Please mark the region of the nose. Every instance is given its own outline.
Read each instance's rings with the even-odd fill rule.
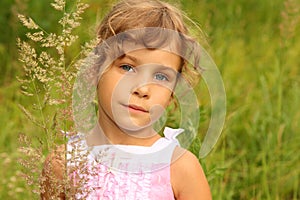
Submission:
[[[134,95],[139,96],[137,97],[142,98],[146,99],[150,98],[150,91],[149,84],[148,84],[146,85],[145,85],[138,87],[134,89],[133,94]]]

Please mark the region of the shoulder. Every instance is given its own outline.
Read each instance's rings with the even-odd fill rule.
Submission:
[[[58,198],[59,199],[64,199],[64,196],[63,191],[59,191],[58,187],[59,188],[63,188],[65,172],[65,145],[60,145],[62,146],[59,146],[48,155],[44,163],[43,172],[42,170],[41,193],[41,198],[44,199],[50,199],[54,197]]]
[[[211,199],[211,195],[209,186],[205,175],[197,157],[191,152],[176,146],[173,157],[173,161],[171,165],[171,181],[174,193],[177,200],[182,200],[180,199],[189,200],[198,199],[209,200]]]
[[[44,170],[46,173],[48,169],[49,170],[57,176],[62,178],[64,176],[62,176],[64,171],[65,161],[65,145],[60,145],[62,146],[59,146],[48,155],[45,161],[44,166]]]

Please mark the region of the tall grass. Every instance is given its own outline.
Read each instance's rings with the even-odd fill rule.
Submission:
[[[208,157],[201,161],[207,173],[214,199],[300,199],[300,137],[298,133],[300,129],[300,62],[299,58],[300,46],[299,14],[300,4],[298,0],[269,0],[263,1],[229,0],[218,0],[202,1],[184,0],[181,7],[187,12],[189,16],[199,24],[207,34],[209,45],[208,49],[222,73],[227,95],[227,117],[223,133],[216,147]],[[19,131],[34,135],[40,135],[34,125],[27,121],[16,105],[21,102],[27,106],[32,103],[20,94],[19,86],[14,77],[22,72],[16,61],[15,37],[24,35],[24,31],[16,24],[13,6],[15,1],[5,0],[3,4],[7,8],[2,12],[0,20],[2,27],[7,27],[7,34],[1,35],[0,51],[2,64],[1,68],[0,109],[0,161],[3,171],[0,175],[1,182],[0,193],[0,199],[33,199],[34,197],[27,185],[20,177],[20,167],[16,161],[19,156],[17,138]],[[93,29],[89,29],[104,13],[111,1],[100,1],[89,0],[90,6],[84,17],[84,23],[77,32],[84,41],[91,37]],[[57,28],[52,22],[57,19],[56,13],[46,13],[49,4],[39,1],[28,1],[22,11],[30,13],[37,13],[32,17],[43,20],[42,26],[52,31]],[[194,152],[200,151],[196,139],[192,147]]]
[[[299,2],[267,1],[260,2],[242,1],[238,4],[218,1],[218,3],[208,2],[211,14],[208,24],[210,28],[211,50],[222,72],[227,92],[228,115],[225,129],[218,148],[207,159],[211,166],[221,162],[227,169],[222,177],[212,182],[212,190],[216,199],[298,199],[300,194],[298,187],[299,183],[299,171],[300,167],[299,156],[296,152],[299,147],[300,138],[298,134],[299,128],[299,79],[299,61],[296,55],[299,50],[299,28],[299,24],[292,24],[291,21],[296,20],[299,16]],[[294,27],[295,34],[282,34],[282,25],[286,28]],[[291,7],[298,10],[293,13],[289,10]],[[291,15],[289,18],[284,18],[285,14]]]

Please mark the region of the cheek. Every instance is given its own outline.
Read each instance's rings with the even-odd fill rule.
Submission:
[[[160,89],[156,90],[158,92],[155,92],[153,98],[153,102],[154,104],[158,104],[164,107],[167,107],[169,104],[172,97],[172,91],[168,90],[170,89],[164,88],[158,88]]]
[[[99,80],[98,89],[98,94],[99,100],[102,105],[109,106],[111,107],[114,103],[114,102],[118,102],[123,101],[127,98],[128,100],[128,92],[129,90],[127,84],[124,84],[124,81],[122,81],[122,75],[117,74],[113,73],[108,73],[104,75],[103,75],[101,79]]]
[[[99,80],[98,87],[98,100],[100,105],[104,105],[107,106],[111,104],[112,95],[115,85],[113,81],[107,76],[103,75],[101,79]]]

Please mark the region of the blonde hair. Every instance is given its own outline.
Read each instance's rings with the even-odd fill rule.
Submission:
[[[183,21],[183,16],[181,11],[174,6],[167,3],[156,0],[123,0],[114,6],[111,11],[104,19],[100,25],[98,29],[98,37],[100,40],[104,40],[112,36],[130,29],[138,28],[151,27],[157,27],[169,29],[174,30],[183,34],[187,34],[188,30]]]
[[[107,39],[118,34],[132,29],[136,29],[150,27],[155,27],[172,30],[184,35],[189,35],[188,28],[184,22],[185,14],[175,6],[168,3],[157,0],[121,0],[111,10],[102,21],[98,28],[97,35],[100,44]],[[181,57],[182,62],[179,72],[183,72],[185,78],[193,85],[194,80],[199,80],[199,74],[197,70],[198,61],[200,57],[196,52],[189,52],[197,54],[193,55],[194,59],[193,68],[188,67],[187,61]],[[156,35],[154,35],[149,39],[158,40],[161,42],[166,43],[163,39]],[[180,48],[184,49],[185,47],[181,45]],[[193,40],[192,38],[188,38],[188,40]]]

